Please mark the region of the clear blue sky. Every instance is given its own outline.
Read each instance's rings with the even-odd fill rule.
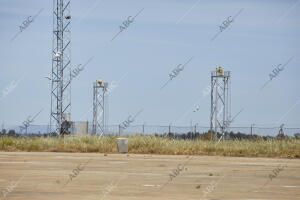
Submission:
[[[232,72],[231,88],[232,98],[231,110],[232,116],[244,107],[243,111],[234,121],[232,126],[248,126],[252,123],[267,126],[278,126],[283,123],[290,127],[300,127],[300,61],[299,57],[300,43],[300,1],[292,0],[223,1],[201,0],[109,0],[71,0],[72,26],[72,66],[85,63],[91,56],[95,57],[74,80],[72,84],[72,117],[74,121],[92,119],[92,83],[99,77],[108,82],[119,81],[118,86],[109,94],[109,124],[118,124],[125,120],[129,115],[133,115],[143,108],[143,112],[136,118],[134,124],[189,125],[190,121],[209,126],[210,96],[203,97],[203,92],[210,83],[210,72],[219,66]],[[50,75],[51,67],[52,32],[52,0],[45,1],[31,0],[0,0],[0,59],[0,123],[19,125],[30,115],[34,115],[44,108],[33,124],[48,124],[50,109],[50,81],[43,77]],[[169,73],[178,65],[186,62],[192,57],[194,57],[180,74],[175,78],[161,91],[160,87],[169,79]],[[11,43],[10,39],[19,31],[19,25],[31,15],[35,15],[43,7],[41,14]],[[286,62],[293,56],[291,62],[259,93],[260,88],[269,79],[269,75],[275,67]],[[213,42],[209,41],[219,30],[219,26],[230,16],[237,14],[243,8],[240,14]],[[129,26],[111,42],[112,37],[119,31],[119,27],[127,17],[136,15],[143,7],[144,9]],[[199,106],[199,112],[192,112],[197,105]]]

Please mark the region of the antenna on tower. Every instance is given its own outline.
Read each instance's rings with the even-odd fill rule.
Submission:
[[[100,131],[101,135],[105,134],[106,126],[106,111],[107,105],[106,107],[107,102],[105,101],[106,97],[106,92],[108,87],[108,83],[106,82],[102,83],[104,82],[100,79],[96,81],[93,86],[93,118],[92,133],[95,134],[96,134],[98,130]],[[101,92],[102,89],[102,94]]]
[[[51,86],[51,103],[50,126],[50,132],[55,132],[61,134],[65,133],[62,129],[62,123],[66,121],[70,121],[71,111],[71,43],[71,33],[70,22],[71,18],[70,11],[70,0],[53,0],[53,36],[52,57]]]
[[[228,137],[227,132],[228,127],[227,127],[230,123],[229,119],[230,115],[230,79],[231,75],[230,71],[223,71],[223,67],[219,67],[215,69],[217,70],[211,72],[211,102],[210,125],[210,131],[212,135],[211,139],[215,139],[216,141],[218,133],[221,133],[221,138]]]

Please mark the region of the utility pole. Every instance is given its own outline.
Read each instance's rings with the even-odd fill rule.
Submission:
[[[194,138],[196,138],[197,127],[198,123],[197,122],[194,126]]]
[[[144,135],[145,131],[144,133],[145,129],[144,131],[145,126],[145,122],[142,126],[142,131]]]
[[[251,136],[253,133],[253,126],[256,124],[251,124]]]

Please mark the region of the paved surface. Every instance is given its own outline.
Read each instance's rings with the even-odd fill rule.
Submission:
[[[189,157],[185,156],[108,154],[107,156],[97,153],[37,153],[15,152],[0,152],[0,199],[22,199],[39,200],[43,199],[56,200],[102,200],[106,199],[119,200],[139,200],[143,199],[176,200],[200,199],[223,200],[261,200],[266,199],[291,200],[300,199],[300,160],[256,158],[245,158],[231,157],[197,156]],[[273,174],[271,181],[269,174]],[[173,173],[171,181],[170,173]]]

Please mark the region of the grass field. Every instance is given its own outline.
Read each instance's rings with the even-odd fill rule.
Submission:
[[[300,158],[300,140],[294,139],[277,140],[275,139],[250,141],[251,140],[229,140],[218,143],[214,141],[200,140],[191,140],[173,139],[166,137],[160,137],[140,135],[129,135],[129,153],[144,154],[156,154],[179,155],[209,155],[230,156],[253,157],[270,157],[293,158]],[[117,153],[117,147],[116,140],[117,136],[109,135],[101,137],[97,135],[83,135],[81,136],[67,136],[58,138],[54,137],[23,138],[5,137],[0,137],[0,151],[14,151],[37,152],[88,152],[111,153]]]

